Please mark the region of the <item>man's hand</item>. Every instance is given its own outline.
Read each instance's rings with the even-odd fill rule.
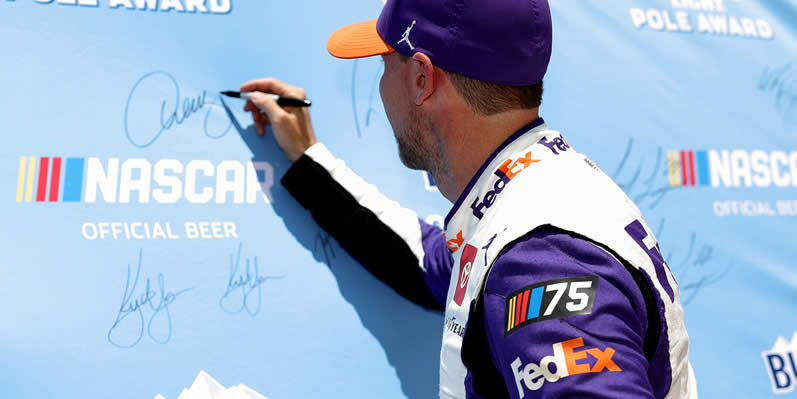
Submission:
[[[271,124],[275,138],[288,160],[294,162],[311,146],[316,143],[308,107],[280,107],[273,98],[256,92],[245,105],[244,110],[252,113],[255,127],[261,137],[265,134],[265,126]],[[292,86],[273,78],[251,80],[240,87],[240,91],[254,91],[264,93],[270,93],[302,99],[306,98],[305,90]]]

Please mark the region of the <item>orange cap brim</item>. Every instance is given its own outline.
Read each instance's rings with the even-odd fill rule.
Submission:
[[[367,57],[395,52],[394,50],[382,40],[376,29],[377,19],[363,22],[346,26],[339,29],[332,34],[328,40],[327,44],[327,48],[330,54],[338,58],[342,58],[346,59]]]

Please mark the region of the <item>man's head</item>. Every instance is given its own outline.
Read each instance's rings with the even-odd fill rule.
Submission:
[[[382,54],[385,69],[380,84],[380,92],[387,115],[393,129],[397,141],[401,160],[409,168],[427,170],[433,172],[439,166],[440,158],[433,155],[439,154],[441,135],[435,122],[437,113],[452,113],[454,109],[466,107],[469,112],[485,116],[489,116],[512,110],[535,109],[540,107],[543,89],[543,82],[526,86],[510,86],[487,82],[446,71],[433,65],[430,59],[422,53],[411,57],[398,53]],[[429,107],[425,105],[432,96],[437,96]]]
[[[440,153],[441,130],[448,117],[454,117],[460,110],[487,117],[518,109],[535,109],[541,104],[542,82],[551,54],[551,19],[547,0],[502,0],[498,1],[468,0],[388,0],[378,20],[347,26],[334,33],[328,41],[328,51],[338,58],[353,58],[382,55],[386,66],[379,88],[388,117],[397,139],[402,160],[408,167],[433,171],[444,161],[433,155]]]

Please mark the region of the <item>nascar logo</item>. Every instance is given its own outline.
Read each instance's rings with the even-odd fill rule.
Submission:
[[[175,203],[182,199],[192,203],[226,203],[230,197],[233,203],[256,203],[258,195],[266,202],[271,202],[270,189],[273,182],[273,167],[266,162],[222,161],[216,164],[206,160],[193,160],[184,164],[176,159],[162,159],[153,163],[145,159],[135,158],[129,159],[109,158],[105,162],[98,158],[75,158],[22,156],[19,160],[16,202],[79,202],[94,203],[100,201],[107,203],[150,203]]]
[[[506,325],[505,336],[525,325],[541,321],[577,315],[588,314],[592,312],[598,279],[595,275],[583,277],[551,280],[525,287],[508,297],[505,311],[507,324]]]
[[[36,176],[37,157],[21,157],[19,165],[17,189],[16,194],[16,202],[30,202],[33,198],[34,186],[37,187],[36,194],[36,202],[44,202],[46,198],[50,202],[54,202],[58,201],[59,195],[59,186],[61,175],[62,157],[53,157],[52,170],[50,174],[50,186],[49,197],[47,194],[48,172],[50,165],[50,158],[46,157],[40,158],[39,167],[38,180]],[[74,159],[66,159],[69,164],[67,175],[69,182],[64,184],[64,195],[63,200],[66,202],[75,202],[75,176],[78,166]],[[82,180],[83,168],[82,163],[79,167],[79,173]],[[79,191],[77,195],[79,199]]]
[[[767,152],[758,150],[751,151],[735,150],[703,150],[699,151],[687,150],[670,150],[667,155],[667,164],[670,187],[685,186],[741,187],[768,187],[772,186],[781,187],[797,187],[797,151],[790,152],[778,151]]]

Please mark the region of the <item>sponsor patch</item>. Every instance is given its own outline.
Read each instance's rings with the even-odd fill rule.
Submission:
[[[582,337],[572,339],[552,344],[553,354],[544,357],[537,363],[530,362],[524,365],[519,356],[510,365],[518,392],[518,397],[522,399],[525,395],[525,389],[536,391],[540,389],[545,382],[554,383],[569,376],[587,373],[598,373],[606,371],[613,372],[621,372],[622,370],[612,358],[616,351],[610,347],[602,350],[598,348],[584,348],[584,342]]]
[[[462,306],[462,305],[466,292],[473,268],[473,264],[478,250],[474,247],[472,245],[466,244],[460,259],[460,268],[455,293],[453,299],[457,305]]]
[[[598,276],[585,276],[583,277],[561,279],[546,281],[525,287],[509,296],[506,301],[506,321],[505,336],[526,325],[541,321],[576,315],[591,314],[598,281]]]
[[[793,392],[797,384],[797,332],[795,332],[790,342],[782,337],[778,337],[772,349],[761,353],[770,381],[773,393],[778,394],[785,394]]]
[[[474,216],[481,220],[486,212],[495,202],[498,196],[503,190],[517,175],[525,170],[533,164],[542,161],[538,159],[533,159],[531,151],[516,159],[508,158],[493,172],[498,178],[493,185],[493,189],[487,192],[483,198],[476,197],[471,205],[471,208]]]

